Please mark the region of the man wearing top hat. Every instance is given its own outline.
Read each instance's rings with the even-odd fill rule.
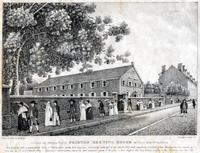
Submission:
[[[34,125],[36,128],[37,132],[39,132],[38,121],[38,109],[37,109],[35,101],[31,101],[31,105],[29,111],[30,123],[30,127],[29,131],[30,129],[29,133],[32,133],[33,127]]]

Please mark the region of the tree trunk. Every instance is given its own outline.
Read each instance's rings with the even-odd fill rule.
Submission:
[[[13,76],[12,84],[11,91],[11,95],[19,95],[19,78],[18,74],[19,62],[19,54],[20,50],[19,49],[17,56],[16,65],[13,71],[14,71]]]
[[[15,66],[13,78],[12,83],[11,91],[11,95],[19,95],[19,86],[20,88],[19,84],[20,86],[19,77],[19,63],[20,55],[22,48],[24,45],[26,41],[24,41],[20,48],[19,48],[17,53],[16,56],[16,64],[15,62],[16,65]]]

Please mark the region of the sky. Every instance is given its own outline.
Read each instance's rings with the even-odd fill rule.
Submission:
[[[113,41],[107,42],[114,46],[116,54],[122,54],[128,50],[131,52],[131,56],[129,58],[130,62],[134,62],[136,68],[144,83],[148,81],[153,82],[158,82],[158,75],[161,71],[161,66],[165,64],[167,68],[171,65],[177,66],[178,63],[183,63],[188,71],[197,79],[197,3],[95,3],[97,6],[96,11],[94,15],[106,16],[110,15],[113,19],[113,22],[117,24],[124,21],[129,25],[131,33],[118,43],[113,44]],[[119,62],[114,63],[116,64],[110,65],[94,66],[94,70],[116,67],[131,64],[129,63],[123,64]],[[63,72],[59,75],[66,75],[70,74],[79,73],[79,66],[75,66],[70,72]],[[40,78],[35,75],[34,77],[39,83],[47,78]],[[51,74],[52,77],[56,76],[55,74]]]

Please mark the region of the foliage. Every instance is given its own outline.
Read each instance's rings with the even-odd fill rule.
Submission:
[[[185,88],[185,87],[180,84],[176,84],[176,83],[172,81],[172,83],[171,81],[167,87],[167,94],[170,95],[178,95],[189,96],[189,90]]]
[[[104,63],[111,64],[118,60],[123,62],[128,62],[129,53],[124,55],[120,55],[120,60],[118,56],[114,56],[114,49],[107,43],[106,39],[113,39],[117,42],[123,39],[124,36],[129,34],[130,31],[128,25],[124,22],[118,25],[112,24],[112,18],[108,16],[104,17],[99,16],[95,17],[91,14],[95,12],[96,7],[94,4],[82,3],[4,3],[3,16],[3,44],[4,49],[3,54],[4,61],[3,62],[3,79],[4,83],[9,84],[11,80],[15,87],[17,81],[24,82],[30,82],[33,74],[37,74],[40,76],[46,77],[48,73],[52,72],[52,68],[56,68],[56,74],[58,74],[62,71],[69,71],[76,64],[82,63],[83,67],[79,70],[83,72],[91,69],[90,63],[100,64]]]
[[[144,86],[144,90],[145,94],[160,94],[161,89],[160,88],[159,84],[157,83],[151,83],[148,81]]]

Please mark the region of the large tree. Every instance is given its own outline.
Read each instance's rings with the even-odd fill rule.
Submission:
[[[114,50],[112,46],[107,44],[107,39],[114,39],[116,43],[122,39],[124,35],[128,35],[130,31],[126,23],[122,22],[117,25],[113,24],[111,17],[107,17],[95,16],[94,12],[96,8],[95,4],[81,3],[4,3],[3,10],[3,81],[6,85],[12,83],[11,88],[11,94],[18,94],[19,83],[30,83],[34,73],[44,77],[49,73],[51,73],[53,68],[56,68],[56,73],[58,74],[62,71],[69,71],[76,64],[82,63],[83,67],[79,71],[91,70],[91,63],[100,64],[104,63],[109,64],[119,60],[127,63],[127,57],[130,55],[128,51],[123,55],[114,56],[113,54]]]

